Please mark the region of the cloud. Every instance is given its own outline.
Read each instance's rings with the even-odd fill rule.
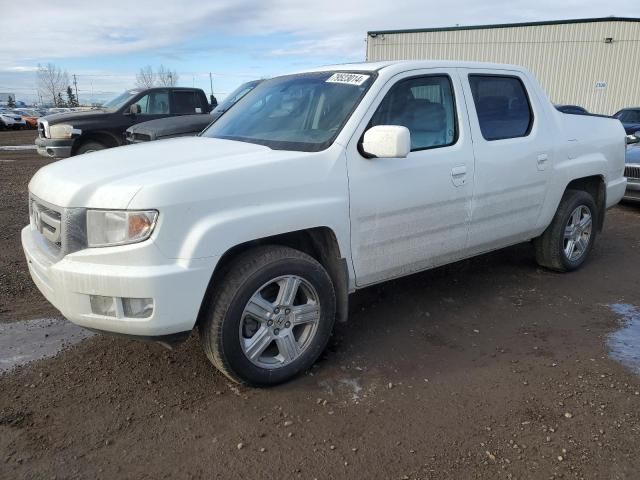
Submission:
[[[320,53],[345,56],[351,59],[363,54],[366,30],[441,26],[575,17],[577,12],[584,17],[631,11],[635,1],[611,0],[604,8],[598,3],[587,4],[573,0],[562,2],[543,0],[532,3],[528,0],[471,2],[459,0],[450,0],[444,9],[441,2],[433,0],[406,0],[400,3],[387,0],[352,1],[346,0],[326,0],[322,2],[293,0],[236,0],[216,1],[184,0],[177,2],[166,0],[112,0],[106,1],[86,0],[73,0],[62,3],[48,0],[37,0],[28,9],[22,2],[9,2],[3,6],[3,18],[13,20],[3,25],[3,38],[20,40],[4,42],[0,59],[0,70],[15,65],[65,58],[121,54],[176,47],[188,39],[209,36],[264,35],[283,33],[291,35],[292,43],[273,50],[274,55],[314,55]]]
[[[4,41],[0,53],[0,85],[17,84],[14,80],[34,70],[38,63],[54,62],[60,64],[75,58],[100,70],[101,60],[134,54],[152,58],[164,57],[171,62],[190,59],[208,69],[215,58],[226,60],[238,52],[252,64],[265,64],[270,58],[293,65],[310,65],[332,61],[345,62],[363,60],[365,56],[366,32],[370,30],[415,28],[604,16],[615,14],[622,16],[636,9],[637,0],[611,0],[603,6],[602,2],[570,0],[559,2],[555,0],[487,0],[480,2],[465,0],[450,0],[445,4],[435,0],[325,0],[321,2],[300,0],[182,0],[178,2],[171,0],[69,0],[62,2],[35,0],[27,4],[15,1],[6,3],[2,9],[4,21],[2,32]],[[259,76],[272,72],[247,67]],[[81,75],[88,72],[73,70]],[[246,68],[236,65],[240,71]]]

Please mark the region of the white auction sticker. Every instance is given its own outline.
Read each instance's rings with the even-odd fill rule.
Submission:
[[[338,83],[359,86],[361,85],[369,79],[369,75],[358,74],[352,73],[334,73],[330,78],[326,80],[326,83]]]

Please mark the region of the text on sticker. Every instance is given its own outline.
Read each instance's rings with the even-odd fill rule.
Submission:
[[[326,80],[326,83],[335,83],[348,84],[357,86],[361,85],[369,79],[369,75],[358,74],[350,73],[334,73],[330,78]]]

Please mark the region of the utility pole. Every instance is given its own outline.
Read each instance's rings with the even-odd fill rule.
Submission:
[[[210,81],[210,85],[211,95],[212,96],[214,95],[213,88],[213,81],[212,74],[213,73],[209,72]]]
[[[77,83],[77,79],[76,74],[73,74],[73,81],[75,89],[75,93],[76,101],[78,104],[78,105],[80,104],[78,94]]]

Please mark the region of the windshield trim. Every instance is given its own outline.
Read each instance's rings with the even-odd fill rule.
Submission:
[[[209,137],[206,133],[210,128],[214,128],[217,121],[208,126],[200,135],[205,137],[223,139],[265,146],[273,150],[298,151],[311,153],[323,151],[331,147],[342,131],[353,114],[376,81],[379,75],[377,71],[365,71],[349,69],[337,69],[333,70],[312,71],[278,76],[263,81],[239,100],[234,106],[245,100],[248,97],[257,89],[273,80],[280,80],[284,78],[292,78],[315,74],[324,74],[331,75],[337,73],[349,73],[361,75],[367,75],[371,77],[369,85],[362,91],[359,97],[354,103],[349,112],[347,112],[332,137],[323,142],[317,143],[261,139],[257,138],[227,135],[213,135]]]

